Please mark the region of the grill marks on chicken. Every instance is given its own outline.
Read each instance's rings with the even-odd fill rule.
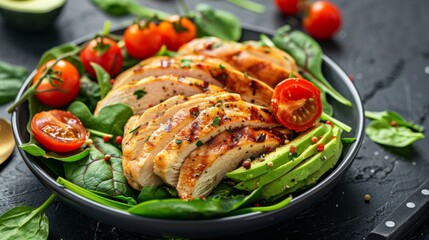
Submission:
[[[181,199],[190,199],[207,196],[217,185],[224,177],[227,172],[234,170],[241,161],[248,158],[258,156],[264,153],[268,152],[277,147],[284,142],[284,138],[278,137],[282,134],[275,133],[271,130],[263,129],[257,129],[249,127],[245,127],[223,132],[212,138],[200,147],[187,156],[181,167],[178,183],[176,188]]]
[[[130,124],[138,129],[132,133],[126,132],[126,137],[127,141],[123,141],[123,166],[124,172],[131,186],[136,189],[140,189],[144,186],[155,186],[162,183],[158,176],[154,175],[153,170],[153,158],[167,143],[173,139],[175,134],[197,117],[201,109],[213,106],[223,102],[236,101],[241,101],[240,95],[224,92],[214,92],[216,93],[198,94],[190,97],[186,97],[186,101],[179,104],[171,105],[179,100],[175,97],[149,109],[138,118],[132,118],[133,122],[127,122],[126,130]],[[158,114],[153,113],[158,112]]]
[[[239,43],[235,42],[223,41],[215,37],[209,37],[196,39],[186,44],[179,49],[179,53],[184,55],[191,54],[201,54],[206,56],[219,58],[227,62],[241,71],[246,72],[250,75],[268,84],[269,86],[274,87],[281,81],[289,77],[291,74],[296,77],[300,77],[295,60],[288,54],[275,47],[262,46],[256,42]]]
[[[176,186],[178,181],[179,171],[186,157],[193,151],[220,133],[231,129],[249,126],[257,128],[273,128],[279,126],[268,109],[242,101],[237,102],[224,103],[220,106],[211,107],[205,109],[199,113],[198,117],[177,133],[172,141],[171,141],[158,153],[154,159],[154,172],[164,180],[168,184],[172,186]]]
[[[200,93],[214,91],[223,91],[222,88],[205,82],[201,80],[193,78],[170,75],[163,75],[161,76],[153,76],[142,79],[136,82],[131,83],[112,90],[100,101],[98,103],[94,113],[96,116],[103,107],[117,103],[122,103],[126,104],[132,108],[134,114],[142,114],[147,109],[162,102],[171,97],[177,95],[182,95],[189,96]]]
[[[144,60],[143,62],[121,74],[116,80],[113,89],[120,88],[125,85],[130,84],[148,76],[174,75],[194,78],[202,80],[207,83],[222,87],[227,91],[240,94],[244,101],[246,101],[268,107],[270,107],[270,99],[273,93],[273,89],[266,84],[237,70],[229,64],[222,60],[201,55],[186,55],[188,56],[168,57],[156,57]]]

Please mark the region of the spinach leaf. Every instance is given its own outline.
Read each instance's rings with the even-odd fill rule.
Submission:
[[[134,0],[92,0],[93,3],[99,8],[107,13],[115,16],[119,16],[129,14],[133,14],[142,17],[147,18],[151,18],[157,16],[162,19],[166,19],[169,14],[158,10],[152,9],[145,7]]]
[[[389,146],[396,147],[405,147],[420,139],[424,138],[424,134],[420,132],[414,132],[408,128],[403,126],[392,127],[390,123],[386,121],[382,120],[374,120],[368,124],[366,129],[366,133],[371,140],[377,143]]]
[[[33,136],[32,138],[31,136],[30,142],[22,144],[19,145],[19,147],[28,153],[32,155],[37,157],[50,158],[58,160],[64,162],[73,162],[81,160],[83,158],[89,154],[89,149],[87,148],[85,149],[81,148],[71,152],[63,153],[59,153],[47,151],[42,148],[36,141]]]
[[[92,113],[84,103],[78,101],[74,101],[68,108],[70,112],[80,119],[84,126],[87,128],[98,130],[105,133],[109,133],[115,136],[123,136],[124,126],[128,120],[133,114],[132,109],[128,106],[124,104],[117,104],[109,105],[101,109],[98,115],[94,116]]]
[[[2,235],[2,239],[6,240],[13,239],[47,239],[49,234],[49,221],[47,217],[44,213],[45,209],[52,203],[55,198],[55,195],[51,195],[40,207],[36,209],[32,207],[24,206],[19,206],[11,209],[6,212],[0,216],[0,232]]]
[[[131,190],[127,183],[125,176],[123,175],[122,160],[122,152],[109,143],[105,143],[103,138],[93,137],[93,143],[89,146],[90,151],[89,156],[77,162],[69,163],[64,163],[65,178],[73,183],[86,189],[104,193],[110,196],[125,196],[127,197],[132,196]]]
[[[245,214],[255,212],[269,212],[277,210],[282,208],[286,206],[291,202],[292,198],[292,196],[290,196],[275,204],[266,206],[252,207],[244,208],[233,211],[227,215],[230,216]]]
[[[90,110],[92,112],[94,111],[98,102],[101,98],[100,94],[100,86],[94,81],[90,79],[85,75],[81,77],[80,86],[80,90],[78,95],[75,101],[79,101],[85,103],[86,105]]]
[[[424,131],[424,127],[418,124],[412,123],[405,120],[401,115],[396,112],[390,111],[375,112],[371,111],[365,111],[365,117],[376,120],[384,120],[390,123],[395,122],[398,126],[402,126],[407,127],[417,132],[422,132]]]
[[[159,187],[151,186],[145,186],[147,187],[143,187],[138,197],[138,202],[143,202],[156,199],[164,199],[177,197],[177,191],[173,188],[172,188],[165,186],[157,186]]]
[[[16,96],[24,81],[28,75],[28,70],[20,66],[12,65],[4,62],[0,62],[0,105],[7,103],[13,100]]]
[[[277,30],[273,38],[274,44],[279,48],[287,52],[295,59],[300,71],[306,79],[314,83],[319,88],[344,105],[351,106],[351,102],[345,98],[333,88],[330,84],[324,77],[321,70],[322,64],[322,51],[318,43],[312,38],[306,34],[300,31],[294,30],[289,25],[285,25]]]
[[[178,198],[150,200],[131,207],[128,211],[133,214],[149,217],[169,219],[206,219],[224,215],[243,206],[251,203],[255,201],[259,194],[259,190],[255,190],[249,195],[239,195],[228,197],[218,197],[202,199],[199,198],[188,201],[184,201]]]
[[[197,4],[196,11],[191,13],[192,18],[198,29],[198,33],[199,37],[204,36],[214,36],[224,40],[228,40],[235,41],[239,40],[241,36],[241,26],[240,22],[236,16],[232,14],[225,11],[212,9],[209,5],[205,4]]]
[[[94,69],[97,78],[98,84],[100,87],[100,91],[101,99],[104,98],[111,89],[112,88],[112,84],[110,83],[111,77],[109,73],[102,68],[99,64],[92,62],[91,65]]]
[[[106,206],[111,207],[116,209],[125,210],[129,209],[132,205],[110,199],[99,195],[93,192],[79,186],[61,177],[60,176],[57,180],[58,183],[62,185],[69,190],[77,194],[96,202]]]
[[[395,112],[390,111],[376,112],[365,111],[365,116],[373,120],[366,126],[366,133],[371,140],[377,143],[389,146],[396,147],[405,147],[410,145],[416,141],[425,137],[423,133],[424,129],[423,126],[406,121],[402,116]]]

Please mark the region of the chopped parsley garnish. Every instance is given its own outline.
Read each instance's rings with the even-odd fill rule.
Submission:
[[[215,49],[223,45],[223,42],[218,42],[214,43],[211,47],[211,49]]]
[[[226,68],[221,64],[219,64],[220,71],[221,69],[222,71]]]
[[[137,97],[137,101],[138,100],[145,96],[147,93],[144,89],[141,89],[136,91],[132,94],[135,95]]]
[[[191,68],[191,66],[192,60],[188,59],[181,59],[180,66],[182,68]]]
[[[181,139],[177,139],[176,138],[175,143],[179,145],[180,143],[181,145],[182,141]]]
[[[244,73],[245,78],[248,78],[249,76],[246,70]]]
[[[212,125],[216,127],[219,126],[220,120],[219,116],[217,116],[213,119],[212,124]]]
[[[196,143],[196,146],[199,147],[203,145],[202,141],[200,140],[199,139]]]
[[[131,133],[135,132],[139,129],[141,125],[140,125],[135,128],[129,131],[129,133]]]

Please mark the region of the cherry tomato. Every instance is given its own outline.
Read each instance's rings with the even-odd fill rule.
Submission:
[[[297,15],[300,9],[299,8],[299,0],[274,0],[274,2],[277,7],[283,14],[288,15]]]
[[[332,37],[340,28],[342,19],[340,11],[333,3],[325,1],[317,1],[311,4],[307,15],[303,20],[303,25],[305,30],[313,37],[317,39],[328,39]]]
[[[43,146],[49,150],[56,152],[67,152],[75,150],[82,146],[88,137],[89,135],[80,120],[75,116],[69,112],[60,110],[49,110],[51,111],[46,111],[35,114],[31,121],[31,129],[36,140]]]
[[[157,53],[163,44],[163,38],[156,25],[152,22],[143,26],[140,24],[133,24],[129,26],[126,30],[124,34],[124,39],[125,47],[129,55],[135,58],[141,59],[149,57]]]
[[[300,78],[291,78],[283,81],[275,87],[271,102],[274,115],[278,122],[287,128],[294,130],[298,132],[304,131],[314,125],[320,117],[322,112],[322,104],[320,96],[320,90],[308,81]]]
[[[89,73],[93,78],[97,77],[94,70],[90,63],[93,62],[97,63],[113,77],[115,77],[120,71],[122,67],[123,60],[123,56],[121,50],[118,45],[114,40],[104,37],[102,38],[97,38],[90,41],[80,53],[80,59],[84,65],[85,71]]]
[[[79,73],[75,66],[69,62],[64,60],[61,60],[52,67],[52,69],[47,72],[48,68],[54,64],[56,60],[50,60],[38,69],[37,73],[33,79],[33,85],[37,82],[42,75],[46,75],[45,76],[40,84],[37,88],[36,98],[41,102],[46,105],[50,106],[55,107],[63,106],[71,102],[76,97],[79,92],[80,86],[80,78]]]
[[[169,50],[176,51],[184,44],[192,40],[196,37],[196,31],[197,33],[196,27],[192,21],[187,18],[174,15],[168,18],[167,21],[164,21],[159,24],[159,29],[163,37],[164,43]]]

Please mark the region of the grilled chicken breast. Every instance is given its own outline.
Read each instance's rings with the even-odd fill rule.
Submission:
[[[177,95],[183,95],[188,96],[199,93],[211,91],[224,91],[221,87],[216,86],[197,79],[172,75],[164,75],[162,76],[154,76],[141,79],[137,82],[128,84],[116,89],[111,90],[102,100],[98,102],[97,106],[94,112],[95,116],[105,106],[117,103],[123,103],[129,105],[135,114],[141,114],[147,109],[162,102],[171,97]]]
[[[184,56],[178,56],[174,57],[162,56],[157,56],[145,59],[133,67],[120,74],[115,80],[113,87],[113,89],[149,76],[172,75],[176,75],[193,77],[210,83],[214,83],[218,82],[216,79],[206,74],[204,70],[205,67],[218,68],[221,66],[228,68],[234,68],[223,60],[202,55],[188,55]],[[189,75],[180,74],[180,69],[187,69]]]
[[[235,169],[242,160],[268,152],[277,147],[284,142],[285,138],[269,130],[263,129],[257,129],[246,127],[245,128],[222,132],[194,151],[186,158],[181,168],[178,183],[176,188],[181,199],[188,200],[195,198],[207,196],[218,184],[224,177],[226,173]]]
[[[175,134],[182,128],[195,119],[201,109],[213,106],[222,102],[237,101],[241,100],[240,96],[236,94],[224,92],[217,92],[209,94],[200,94],[189,97],[186,102],[172,106],[165,110],[164,105],[169,105],[167,100],[167,104],[160,104],[160,106],[155,106],[148,110],[139,118],[127,123],[136,127],[137,130],[132,133],[126,132],[128,143],[123,144],[123,166],[125,175],[132,187],[139,190],[144,186],[155,186],[161,184],[162,180],[153,173],[153,159],[159,151],[161,151],[166,144],[173,139]],[[153,109],[159,110],[163,109],[165,111],[161,111],[156,115],[152,115]],[[177,102],[176,98],[173,102]],[[128,129],[131,127],[125,127]]]
[[[154,172],[158,175],[168,184],[172,186],[176,186],[178,181],[179,171],[185,159],[191,152],[199,147],[213,137],[226,130],[241,127],[250,126],[260,128],[273,128],[279,126],[271,114],[269,110],[263,107],[248,103],[243,101],[238,102],[224,103],[218,106],[207,108],[200,112],[196,118],[180,130],[161,152],[158,153],[154,159]],[[175,124],[175,121],[170,124]]]
[[[170,74],[199,79],[211,84],[224,87],[226,91],[232,92],[240,94],[243,100],[270,108],[270,99],[273,93],[273,89],[266,84],[235,69],[227,63],[221,60],[214,58],[204,57],[193,55],[188,56],[172,57],[154,57],[152,61],[146,60],[120,75],[116,80],[113,89],[120,88],[124,85],[137,81],[139,79],[150,76],[158,76]]]
[[[200,54],[212,57],[217,57],[227,62],[241,71],[246,72],[250,75],[268,84],[269,86],[274,87],[281,81],[289,77],[291,74],[300,78],[295,61],[290,55],[274,47],[262,46],[254,42],[242,43],[223,41],[215,37],[208,37],[195,39],[181,47],[178,52],[183,55],[192,54]]]

